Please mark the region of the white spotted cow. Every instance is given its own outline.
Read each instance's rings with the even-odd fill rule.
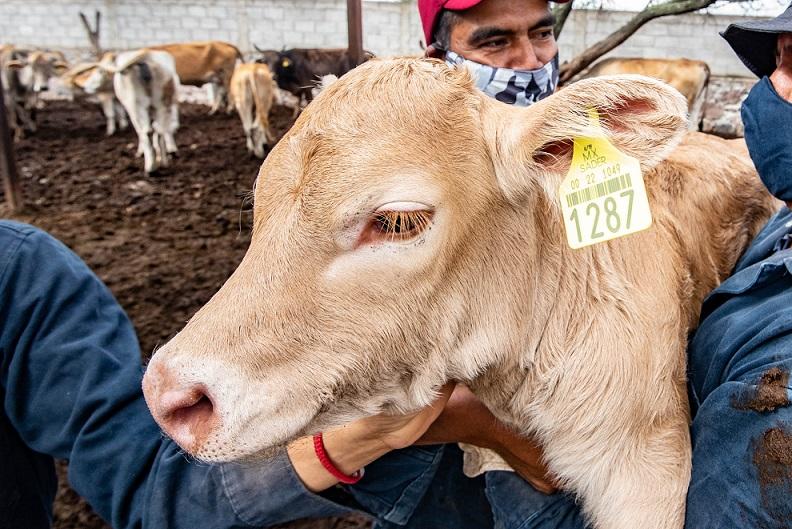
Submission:
[[[173,58],[168,52],[144,49],[121,53],[116,55],[108,54],[99,62],[98,67],[86,82],[85,89],[87,93],[96,93],[111,75],[115,94],[124,107],[139,137],[138,153],[144,156],[144,169],[146,174],[156,171],[160,166],[168,166],[170,154],[177,151],[174,135],[179,126],[177,93],[180,83]]]

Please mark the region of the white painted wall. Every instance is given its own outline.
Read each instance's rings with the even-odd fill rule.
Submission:
[[[104,47],[110,49],[134,48],[157,43],[194,40],[220,39],[234,43],[245,52],[251,52],[255,43],[263,48],[302,47],[346,47],[346,2],[342,0],[106,0],[79,1],[54,0],[0,0],[0,40],[20,45],[55,48],[78,53],[87,50],[88,41],[77,15],[82,9],[92,20],[94,8],[103,12],[101,39]],[[692,14],[655,20],[642,28],[611,55],[643,57],[687,57],[707,61],[715,75],[749,75],[717,32],[742,17]],[[423,37],[414,0],[390,1],[363,1],[364,47],[379,55],[420,54],[418,43]],[[616,11],[574,11],[559,41],[562,61],[571,57],[616,29],[634,14]]]

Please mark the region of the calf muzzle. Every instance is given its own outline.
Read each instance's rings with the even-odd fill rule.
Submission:
[[[175,376],[158,363],[148,370],[143,380],[143,388],[146,401],[153,416],[164,432],[189,453],[197,453],[205,441],[220,425],[220,419],[213,401],[206,387],[200,384],[180,384]]]

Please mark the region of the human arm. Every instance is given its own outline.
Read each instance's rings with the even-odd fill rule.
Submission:
[[[432,444],[458,442],[470,444],[495,451],[524,479],[541,492],[548,494],[557,491],[557,486],[544,461],[541,447],[535,440],[520,435],[499,421],[489,410],[466,386],[457,385],[443,412],[420,439],[418,444]]]
[[[443,410],[453,390],[453,383],[442,387],[439,397],[430,405],[414,413],[399,415],[380,414],[353,422],[343,427],[337,428],[324,433],[324,442],[327,453],[334,465],[345,474],[350,475],[393,450],[405,448],[413,444],[433,423]],[[339,482],[322,466],[315,454],[312,439],[307,437],[293,442],[288,448],[289,457],[298,475],[310,491],[322,491]]]
[[[792,370],[792,289],[790,250],[782,250],[750,264],[723,283],[705,302],[701,323],[688,345],[689,385],[691,398],[693,457],[692,476],[689,489],[686,528],[751,527],[771,526],[790,516],[788,485],[792,472],[792,390],[788,375]],[[789,221],[789,211],[783,220]]]
[[[37,452],[69,461],[69,480],[76,491],[86,498],[97,513],[116,528],[229,528],[273,525],[298,518],[339,515],[351,511],[353,506],[333,501],[306,489],[285,452],[268,461],[247,465],[205,465],[187,459],[175,443],[164,437],[149,413],[142,396],[139,348],[132,325],[109,291],[78,257],[56,240],[29,226],[0,220],[0,384],[3,412],[26,445]],[[412,459],[419,462],[401,477],[403,481],[392,488],[392,497],[399,498],[401,489],[412,485],[432,462]],[[383,459],[399,462],[409,460],[409,454],[393,454]]]

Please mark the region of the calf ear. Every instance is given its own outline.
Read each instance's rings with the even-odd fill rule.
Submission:
[[[587,135],[590,120],[589,109],[596,109],[599,114],[602,128],[609,139],[620,151],[639,160],[644,171],[659,163],[679,142],[687,129],[687,102],[680,93],[667,84],[647,77],[635,75],[598,77],[574,83],[546,99],[527,108],[517,108],[490,100],[484,103],[482,119],[485,136],[491,151],[499,185],[510,200],[519,201],[525,193],[542,190],[556,200],[559,185],[570,169],[574,138]]]

